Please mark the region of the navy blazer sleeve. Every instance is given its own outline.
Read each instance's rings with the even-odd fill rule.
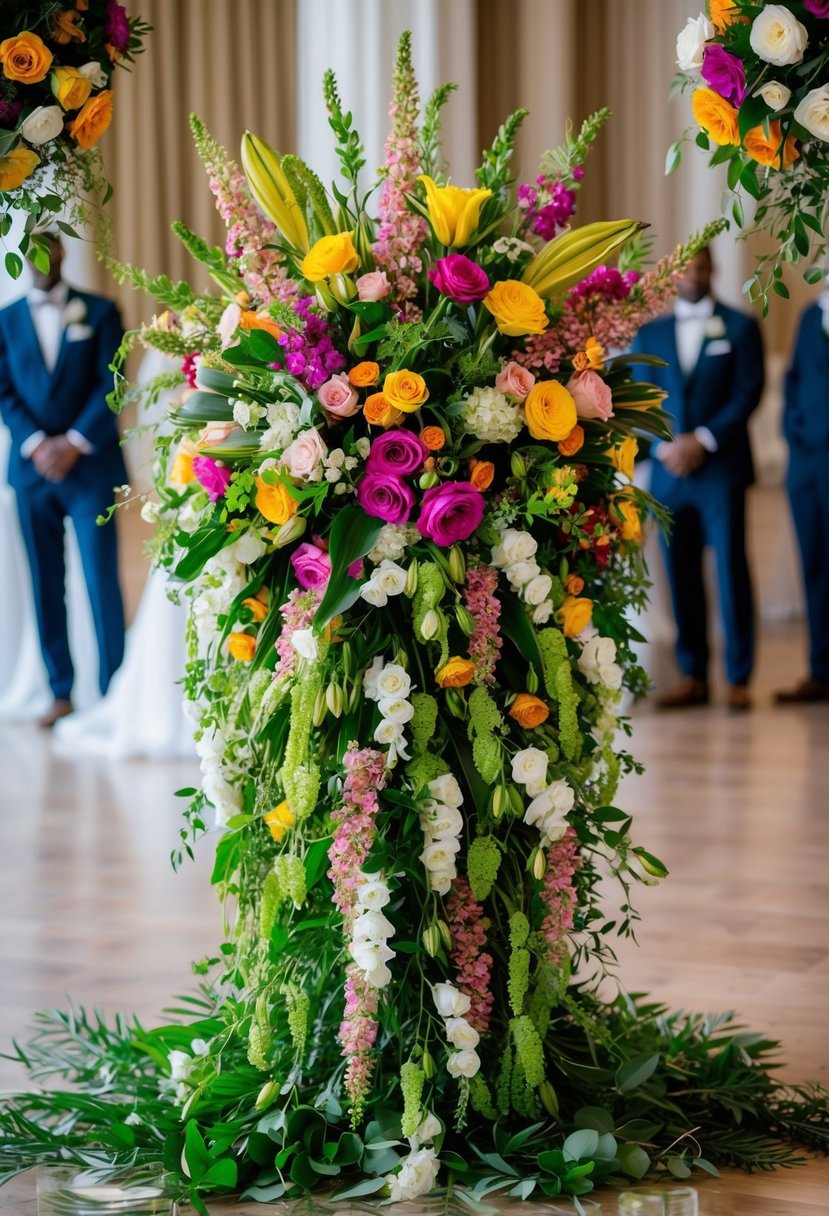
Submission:
[[[113,385],[113,375],[109,368],[124,333],[116,304],[108,301],[103,314],[95,329],[95,348],[94,355],[96,375],[94,388],[71,426],[88,441],[94,449],[98,449],[111,439],[113,416],[106,402],[106,397]]]
[[[0,413],[11,435],[13,444],[18,449],[29,438],[38,431],[40,427],[17,392],[10,376],[6,340],[3,334],[3,327],[0,325]]]
[[[727,444],[742,433],[749,417],[759,404],[764,386],[764,355],[761,331],[757,321],[751,317],[741,317],[742,325],[732,340],[735,353],[735,364],[732,393],[705,423],[717,442],[718,448]]]
[[[804,359],[808,357],[805,331],[807,323],[807,312],[800,317],[792,359],[784,378],[784,400],[783,431],[788,442],[796,446],[804,446],[806,439],[802,426],[802,420],[799,407],[800,389]]]

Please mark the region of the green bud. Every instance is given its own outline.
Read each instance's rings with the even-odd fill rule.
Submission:
[[[461,549],[458,545],[454,545],[450,550],[448,557],[448,562],[450,574],[454,582],[459,584],[464,581],[466,573],[466,566],[464,556]]]
[[[546,856],[542,850],[538,848],[533,863],[533,875],[538,880],[543,879],[546,871]]]
[[[512,451],[510,459],[510,466],[513,475],[518,478],[525,478],[527,471],[526,463],[521,453],[517,451]]]
[[[328,312],[333,311],[336,307],[336,301],[332,293],[325,288],[320,282],[315,285],[315,291],[316,301],[318,305],[323,311]]]
[[[458,689],[452,688],[446,688],[445,692],[447,708],[452,715],[462,720],[466,719],[466,706],[464,698]]]
[[[340,651],[344,678],[348,679],[353,670],[353,651],[350,642],[346,641],[341,644]]]
[[[427,640],[433,639],[440,634],[442,625],[441,616],[439,612],[434,609],[430,609],[424,616],[421,626],[421,634]]]
[[[316,697],[312,721],[315,727],[320,727],[325,718],[327,713],[327,707],[325,691],[320,689]]]
[[[525,808],[524,798],[517,786],[511,783],[507,787],[510,805],[510,809],[513,815],[520,817],[523,816]]]
[[[348,697],[348,709],[349,711],[353,710],[362,698],[362,682],[359,680],[352,685],[351,691]]]
[[[559,1108],[559,1104],[556,1092],[550,1081],[545,1078],[538,1088],[538,1093],[542,1103],[549,1114],[554,1118],[558,1118]]]
[[[441,935],[437,925],[433,923],[424,930],[422,936],[422,942],[427,954],[431,957],[435,957],[441,949]]]
[[[438,474],[433,470],[428,470],[421,475],[418,483],[420,488],[425,490],[437,486],[440,481]]]
[[[336,682],[329,684],[325,691],[325,698],[327,707],[333,716],[338,719],[342,715],[344,704],[344,699],[342,690]]]
[[[417,590],[418,582],[418,564],[417,559],[413,559],[408,569],[406,584],[404,589],[404,593],[407,597],[412,598]]]
[[[452,947],[452,936],[448,925],[442,920],[438,920],[437,925],[445,947],[448,952]]]
[[[464,605],[458,604],[455,608],[455,613],[458,624],[461,629],[467,636],[471,636],[475,627],[475,621],[468,609]]]
[[[494,788],[492,799],[492,815],[497,819],[501,817],[508,805],[508,795],[507,791],[503,785],[499,785]]]
[[[441,473],[446,476],[453,476],[457,471],[459,463],[456,458],[449,456],[443,456],[438,458],[438,467]]]
[[[357,290],[353,280],[350,276],[342,273],[338,273],[329,277],[327,281],[331,296],[338,304],[345,306],[356,296]]]
[[[260,1110],[265,1110],[279,1093],[279,1085],[276,1081],[272,1080],[263,1085],[255,1101],[255,1109]]]
[[[525,682],[526,686],[526,691],[532,694],[536,694],[539,687],[539,679],[534,667],[530,666]]]
[[[279,527],[274,535],[273,545],[277,548],[281,548],[291,543],[305,533],[307,523],[305,517],[299,514],[295,514],[284,524]]]
[[[423,1071],[427,1079],[431,1079],[435,1076],[436,1070],[435,1064],[433,1058],[427,1048],[424,1047],[421,1063]]]

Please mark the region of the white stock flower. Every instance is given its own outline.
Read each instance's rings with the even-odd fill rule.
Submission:
[[[354,941],[377,941],[384,940],[392,936],[395,928],[382,911],[369,909],[362,912],[354,922],[352,929],[352,937]]]
[[[768,81],[755,91],[755,95],[761,97],[772,110],[779,111],[787,105],[791,97],[791,89],[780,82],[774,81]]]
[[[389,1187],[391,1200],[397,1202],[415,1199],[427,1193],[432,1189],[441,1166],[433,1148],[422,1148],[413,1152],[404,1160],[398,1173],[387,1175],[386,1180]]]
[[[540,792],[545,782],[548,763],[548,755],[540,749],[535,747],[530,747],[520,751],[513,757],[511,767],[513,780],[518,784],[526,786],[531,797]]]
[[[200,1038],[196,1038],[191,1041],[190,1046],[191,1052],[194,1057],[205,1056],[209,1055],[209,1045],[208,1041]]]
[[[492,549],[491,563],[498,568],[503,568],[520,561],[525,561],[533,557],[537,550],[537,542],[530,533],[517,529],[507,528],[501,535],[500,543]]]
[[[378,879],[366,881],[359,886],[356,893],[356,903],[361,908],[371,910],[378,910],[385,906],[390,901],[390,893],[386,883]]]
[[[478,1053],[474,1050],[469,1049],[455,1052],[449,1055],[447,1059],[447,1070],[450,1076],[457,1078],[462,1077],[471,1078],[479,1071],[481,1062]]]
[[[377,697],[408,697],[411,687],[411,678],[403,667],[395,663],[389,663],[384,666],[379,674],[377,682]]]
[[[595,634],[585,642],[578,660],[578,668],[590,683],[602,683],[602,670],[615,663],[616,655],[616,646],[614,640]]]
[[[381,963],[364,973],[364,978],[371,988],[380,989],[388,985],[392,979],[392,974],[386,963]]]
[[[806,94],[799,103],[794,112],[794,119],[812,135],[823,141],[829,141],[829,85],[822,85]]]
[[[383,719],[376,728],[374,734],[374,741],[385,746],[396,744],[403,736],[403,729],[402,725],[387,719]]]
[[[524,820],[530,826],[536,826],[541,834],[543,844],[551,844],[562,837],[567,827],[566,815],[573,809],[575,798],[574,791],[562,778],[553,782],[535,796],[525,811]]]
[[[402,525],[386,524],[382,527],[374,546],[369,552],[367,556],[372,563],[377,564],[386,559],[394,561],[403,556],[406,547],[420,537],[415,525],[406,524]]]
[[[39,106],[34,109],[21,124],[20,133],[27,142],[34,146],[39,146],[56,138],[63,131],[63,113],[60,106]]]
[[[469,1010],[471,1006],[471,998],[466,994],[461,992],[450,983],[446,982],[440,982],[433,987],[433,997],[438,1014],[444,1018],[464,1016]]]
[[[368,603],[375,607],[384,607],[388,601],[388,595],[384,589],[376,583],[373,579],[369,579],[366,583],[361,586],[359,594]]]
[[[766,4],[753,22],[749,39],[751,47],[760,59],[777,66],[785,66],[802,62],[808,41],[808,33],[805,26],[795,17],[789,8],[779,4]]]
[[[383,669],[383,662],[381,656],[375,656],[370,667],[365,672],[363,678],[363,687],[365,696],[369,699],[376,701],[379,695],[378,686],[379,677]]]
[[[405,698],[398,698],[380,697],[378,704],[379,710],[384,719],[402,725],[410,721],[414,715],[414,709],[411,703]]]
[[[451,888],[452,883],[457,875],[457,871],[453,865],[452,869],[429,872],[429,884],[431,890],[440,895],[447,895]]]
[[[318,658],[319,650],[318,640],[311,628],[295,630],[291,636],[291,644],[296,653],[301,657],[311,662]]]
[[[452,807],[460,807],[463,802],[463,796],[459,784],[453,774],[447,773],[429,782],[427,787],[434,799]]]
[[[521,594],[524,601],[531,606],[538,606],[547,599],[552,589],[552,577],[543,573],[531,579],[523,586]]]
[[[170,1069],[170,1079],[173,1081],[181,1081],[187,1079],[193,1067],[194,1061],[191,1055],[186,1052],[179,1050],[171,1050],[168,1054],[168,1062]]]
[[[383,941],[352,940],[348,948],[354,961],[361,971],[369,972],[387,962],[394,957],[394,951]]]
[[[606,687],[614,691],[621,688],[623,675],[621,667],[614,662],[600,667],[599,672],[601,683]]]
[[[463,827],[463,817],[459,808],[436,804],[436,809],[430,814],[421,816],[421,825],[423,829],[434,841],[449,837],[454,837],[459,835]]]
[[[677,37],[676,44],[676,61],[679,68],[684,71],[700,71],[702,67],[705,44],[715,36],[716,32],[714,25],[704,13],[700,13],[697,18],[689,18]]]
[[[553,605],[551,600],[546,600],[533,609],[531,616],[534,624],[539,625],[546,624],[550,619],[553,613]]]
[[[92,60],[81,66],[76,70],[87,80],[88,80],[94,89],[100,89],[105,88],[108,83],[108,79],[106,74],[98,61]]]
[[[534,559],[528,559],[514,562],[505,567],[505,573],[513,588],[518,589],[540,576],[540,567]]]
[[[479,1032],[463,1017],[450,1017],[445,1022],[446,1040],[454,1047],[460,1050],[468,1050],[476,1048],[480,1040]]]
[[[462,418],[466,431],[485,443],[510,442],[516,438],[523,428],[524,420],[521,407],[511,401],[494,387],[481,387],[473,390],[464,403]]]

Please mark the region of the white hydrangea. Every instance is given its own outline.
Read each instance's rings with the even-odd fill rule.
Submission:
[[[474,390],[465,400],[462,416],[466,431],[485,443],[512,442],[520,433],[524,424],[523,410],[520,405],[510,402],[507,396],[493,387],[482,387]]]
[[[260,451],[281,451],[289,446],[299,429],[300,421],[300,410],[293,402],[277,402],[267,406],[266,415],[268,426],[260,441]]]
[[[396,525],[392,524],[387,524],[382,527],[374,547],[368,553],[368,560],[377,565],[384,560],[397,561],[402,557],[407,547],[420,538],[416,525],[410,524]]]
[[[265,414],[265,407],[245,401],[241,399],[236,399],[233,404],[233,418],[235,422],[245,430],[257,424]]]

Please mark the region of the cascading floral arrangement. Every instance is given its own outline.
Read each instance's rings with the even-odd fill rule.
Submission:
[[[709,164],[728,164],[726,206],[738,229],[769,232],[776,242],[772,252],[758,255],[755,273],[747,285],[749,298],[761,300],[765,315],[771,291],[787,299],[789,292],[782,278],[784,264],[809,259],[804,276],[809,283],[819,282],[825,273],[826,233],[829,228],[829,3],[825,0],[787,0],[786,4],[754,0],[709,0],[707,12],[690,18],[677,38],[677,64],[681,70],[673,89],[692,89],[691,104],[697,126],[696,144],[707,151],[715,144]],[[681,140],[670,147],[666,164],[670,173],[680,162]],[[747,218],[740,196],[743,192],[755,201]]]
[[[3,11],[0,26],[0,237],[6,238],[12,227],[12,210],[26,211],[27,223],[18,245],[21,253],[48,268],[48,250],[38,238],[37,230],[54,221],[69,235],[76,235],[65,219],[55,221],[55,213],[68,214],[83,224],[87,207],[81,195],[106,189],[106,179],[95,145],[111,123],[113,98],[112,79],[116,67],[133,62],[151,28],[139,17],[130,17],[118,0],[78,0],[66,5],[56,0],[43,0],[30,4],[21,3]],[[20,255],[10,251],[5,256],[5,271],[15,279],[24,267]]]
[[[633,934],[632,886],[664,876],[613,799],[620,777],[638,767],[618,741],[622,692],[644,690],[630,615],[646,599],[642,519],[659,508],[631,482],[638,435],[664,434],[660,391],[631,377],[632,356],[620,353],[644,319],[663,309],[678,275],[710,230],[648,271],[606,265],[612,251],[642,249],[636,221],[570,226],[583,162],[605,111],[545,159],[535,184],[513,193],[509,165],[522,111],[503,124],[470,189],[446,183],[438,171],[441,88],[420,112],[407,35],[397,57],[392,121],[375,220],[357,186],[363,151],[329,72],[324,89],[348,191],[327,191],[306,164],[245,135],[242,173],[195,119],[192,127],[229,235],[222,251],[179,225],[176,231],[222,287],[221,298],[122,266],[122,277],[153,290],[167,309],[133,337],[183,359],[188,391],[157,444],[157,496],[143,511],[158,522],[156,554],[191,603],[187,692],[197,724],[204,787],[192,796],[179,859],[214,815],[219,831],[213,879],[226,906],[227,941],[196,970],[214,975],[175,1022],[149,1031],[125,1019],[111,1029],[79,1012],[42,1019],[41,1034],[18,1053],[33,1073],[69,1076],[85,1090],[18,1095],[0,1115],[5,1168],[66,1156],[142,1162],[159,1156],[185,1179],[192,1200],[231,1189],[265,1202],[343,1180],[342,1196],[416,1197],[449,1182],[474,1208],[490,1193],[582,1196],[599,1184],[664,1171],[681,1179],[721,1161],[767,1166],[794,1160],[787,1138],[826,1143],[824,1095],[771,1080],[768,1043],[721,1020],[674,1014],[608,989],[615,934]],[[601,879],[621,884],[620,910],[609,913]]]

